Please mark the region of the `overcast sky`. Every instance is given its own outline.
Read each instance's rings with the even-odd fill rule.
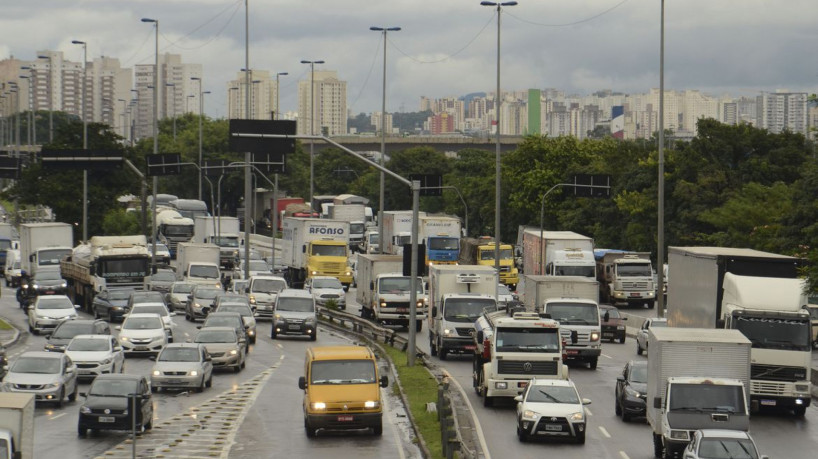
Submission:
[[[348,85],[348,107],[352,113],[379,111],[381,106],[383,57],[382,34],[368,30],[370,26],[399,27],[403,30],[387,34],[387,111],[417,111],[421,95],[434,98],[493,91],[496,86],[497,9],[480,5],[480,0],[249,0],[250,68],[290,73],[282,78],[281,110],[296,110],[297,80],[309,78],[309,67],[300,60],[325,60],[317,69],[335,70]],[[70,40],[87,41],[89,60],[102,55],[119,58],[123,67],[154,63],[154,30],[139,19],[146,17],[160,20],[160,51],[181,54],[184,63],[202,63],[206,90],[214,92],[206,101],[205,113],[219,118],[226,115],[226,84],[245,64],[245,0],[35,0],[4,2],[0,16],[0,59],[12,56],[22,60],[35,59],[37,50],[61,50],[69,60],[82,61],[82,50]],[[604,89],[637,94],[659,86],[660,0],[519,0],[519,5],[503,8],[501,40],[502,89],[555,88],[578,95]],[[666,0],[665,88],[670,89],[698,89],[713,95],[741,95],[780,89],[816,92],[818,77],[818,27],[818,0]]]

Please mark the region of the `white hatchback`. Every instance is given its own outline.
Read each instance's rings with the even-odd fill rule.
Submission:
[[[330,301],[334,301],[339,309],[346,309],[346,293],[341,283],[337,278],[329,276],[316,276],[307,279],[304,285],[304,289],[310,292],[318,305],[322,306],[326,306]]]
[[[162,319],[158,314],[152,313],[146,314],[130,314],[124,320],[121,326],[115,328],[121,331],[118,338],[121,346],[126,354],[152,354],[157,355],[167,343],[167,336],[165,327]]]
[[[77,368],[78,377],[95,377],[101,374],[119,373],[123,372],[125,359],[122,347],[112,335],[77,335],[70,341],[65,350],[65,354],[73,360]]]
[[[53,330],[57,325],[66,320],[76,319],[78,316],[77,310],[79,306],[73,304],[68,296],[64,295],[39,295],[29,308],[28,315],[29,331],[35,334],[48,330]]]

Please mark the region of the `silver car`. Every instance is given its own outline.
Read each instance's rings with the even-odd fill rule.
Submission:
[[[246,357],[244,344],[240,343],[238,335],[235,329],[231,327],[208,327],[200,329],[194,340],[195,343],[203,344],[212,358],[212,363],[214,368],[233,368],[236,373],[242,370],[245,366]]]
[[[714,429],[703,429],[695,432],[690,443],[683,453],[683,459],[739,458],[754,459],[768,459],[767,455],[759,455],[755,442],[749,433],[743,431]]]
[[[321,306],[326,306],[329,302],[333,301],[338,309],[346,310],[346,294],[341,283],[337,278],[329,276],[316,276],[306,279],[303,289],[310,292],[313,296],[317,304]]]
[[[125,359],[123,350],[115,337],[111,335],[85,335],[76,335],[67,346],[65,352],[75,363],[78,377],[88,377],[93,378],[101,374],[122,373],[124,369],[124,363]]]
[[[667,327],[667,318],[646,318],[640,328],[637,332],[636,337],[637,354],[642,355],[648,348],[648,332],[651,327]]]
[[[29,331],[35,334],[45,331],[54,329],[57,325],[66,320],[76,319],[78,316],[77,310],[79,306],[72,303],[68,296],[64,295],[48,295],[44,296],[38,296],[34,302],[29,308],[28,317]]]
[[[195,284],[184,282],[174,282],[165,296],[165,301],[169,309],[173,311],[184,311],[188,300],[188,295],[190,295]]]
[[[235,302],[221,302],[217,309],[218,312],[235,312],[240,314],[243,320],[248,340],[250,344],[256,344],[256,321],[252,310],[247,304]]]
[[[156,361],[151,374],[150,384],[152,391],[156,392],[161,388],[194,388],[201,393],[205,387],[211,387],[213,367],[212,359],[204,345],[195,343],[173,343],[167,345],[156,358],[150,358]]]
[[[30,351],[22,354],[12,363],[2,383],[2,392],[21,392],[34,394],[36,401],[54,402],[57,406],[61,407],[67,395],[68,401],[75,401],[78,393],[77,374],[76,367],[70,357],[63,353],[58,353],[42,351]]]
[[[317,321],[315,301],[310,293],[300,289],[284,289],[277,296],[273,313],[273,320],[271,332],[271,338],[276,339],[279,335],[288,334],[306,335],[314,342],[317,337]]]

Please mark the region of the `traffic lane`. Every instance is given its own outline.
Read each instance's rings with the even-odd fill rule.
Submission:
[[[306,437],[303,421],[303,391],[298,388],[298,378],[304,374],[304,361],[307,349],[312,346],[341,345],[354,344],[353,340],[338,332],[321,326],[316,343],[300,337],[280,337],[273,344],[281,353],[280,367],[262,390],[260,395],[247,413],[230,452],[230,457],[314,457],[330,455],[335,458],[421,457],[419,450],[411,442],[405,412],[398,399],[390,395],[394,381],[386,362],[379,362],[380,371],[390,377],[390,387],[380,390],[384,401],[383,432],[382,437],[375,437],[368,431],[319,432],[317,436],[311,439]],[[263,331],[258,341],[269,342],[269,326],[262,326]]]

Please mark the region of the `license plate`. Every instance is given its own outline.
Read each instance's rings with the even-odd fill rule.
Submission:
[[[98,420],[101,423],[111,423],[115,422],[115,418],[113,417],[99,417]]]
[[[353,416],[349,415],[343,415],[337,417],[337,421],[342,422],[352,422],[353,420]]]
[[[632,297],[639,297],[641,296],[640,293],[630,293],[629,296]]]
[[[146,346],[135,346],[134,349],[136,351],[147,351],[148,349],[148,347]]]
[[[288,329],[291,330],[300,330],[301,328],[301,326],[299,325],[288,325]]]
[[[165,381],[167,385],[168,384],[182,384],[184,381],[180,379],[169,379]]]
[[[44,293],[49,294],[53,294],[56,292],[53,290],[48,290]]]
[[[576,355],[580,352],[577,350],[566,350],[566,354],[569,355]]]
[[[407,308],[404,308],[401,307],[397,308],[397,313],[399,313],[404,314],[409,312]]]
[[[765,406],[776,406],[777,403],[776,400],[761,400],[760,403]]]
[[[562,431],[562,427],[561,425],[547,424],[545,426],[545,430],[548,431]]]
[[[612,332],[603,332],[602,335],[604,337],[609,337],[614,335],[614,333]]]
[[[465,348],[463,349],[468,350],[475,350],[476,346],[474,345],[468,345],[463,347]]]

